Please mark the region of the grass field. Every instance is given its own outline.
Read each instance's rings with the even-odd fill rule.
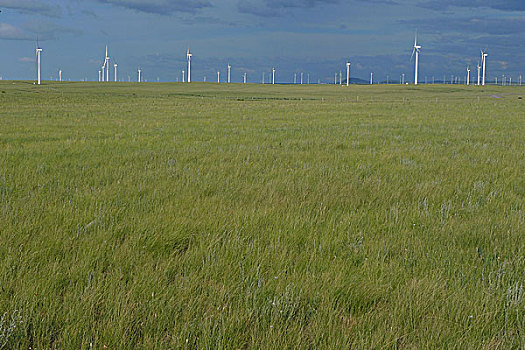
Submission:
[[[39,87],[21,81],[0,83],[0,314],[0,349],[322,349],[422,349],[429,348],[496,349],[525,349],[525,88],[442,86],[292,86],[205,84],[141,84],[48,83]]]

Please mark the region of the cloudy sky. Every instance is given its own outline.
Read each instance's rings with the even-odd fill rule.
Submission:
[[[216,71],[221,70],[224,78],[228,62],[232,65],[232,81],[241,81],[243,72],[247,72],[249,81],[260,81],[264,70],[268,79],[271,67],[277,68],[277,79],[281,82],[292,82],[294,73],[303,72],[313,82],[333,82],[335,73],[345,69],[345,60],[350,59],[352,63],[352,76],[368,80],[371,71],[378,80],[397,80],[403,72],[409,81],[413,80],[413,63],[409,62],[416,29],[422,46],[420,80],[442,79],[453,75],[465,77],[467,64],[475,70],[481,48],[488,49],[488,77],[507,75],[516,80],[525,70],[525,0],[0,0],[0,76],[4,79],[35,79],[35,41],[38,36],[43,52],[43,78],[56,80],[58,68],[63,70],[64,79],[78,80],[82,79],[97,80],[105,45],[109,45],[110,55],[118,64],[121,78],[136,80],[137,68],[141,67],[147,81],[176,81],[184,68],[186,50],[189,46],[193,54],[193,81],[216,80]]]

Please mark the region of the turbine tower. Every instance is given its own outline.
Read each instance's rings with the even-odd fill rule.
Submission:
[[[217,82],[219,85],[220,81],[220,71],[217,71]]]
[[[275,75],[276,69],[274,68],[272,68],[272,83],[274,86],[275,82]]]
[[[182,70],[182,81],[184,84],[185,80],[185,72],[186,71]]]
[[[479,63],[477,65],[477,83],[478,87],[480,85],[481,73],[480,74],[481,70],[481,67]]]
[[[37,60],[37,84],[40,85],[41,83],[41,53],[43,50],[39,47],[38,40],[37,38],[36,52]]]
[[[347,77],[346,86],[348,87],[350,83],[350,69],[351,63],[349,62],[346,63],[347,73]]]
[[[101,70],[99,70],[98,73],[98,81],[101,82]]]
[[[415,73],[414,84],[417,85],[418,85],[418,81],[419,65],[419,54],[422,47],[421,46],[417,44],[417,32],[416,32],[414,45],[411,60],[413,57],[415,53]]]
[[[370,77],[370,85],[373,85],[373,72],[371,72]]]
[[[138,72],[138,82],[141,83],[142,81],[142,77],[141,75],[142,71],[139,67]]]
[[[470,73],[471,71],[469,65],[467,68],[467,80],[466,84],[467,86],[470,85]]]
[[[243,78],[243,81],[245,85],[247,82],[247,74],[245,71]]]
[[[481,49],[482,63],[483,74],[482,77],[482,83],[483,87],[485,85],[486,77],[486,59],[488,55],[487,53],[482,50]]]
[[[227,67],[228,69],[228,77],[227,82],[230,83],[231,83],[231,66],[229,63]]]
[[[59,78],[59,82],[62,82],[62,71],[60,68],[58,72]]]
[[[187,53],[188,69],[188,80],[187,78],[188,83],[191,83],[191,61],[192,53],[191,55],[190,51],[188,47]]]
[[[117,63],[114,63],[114,81],[117,82],[117,67],[118,67]]]

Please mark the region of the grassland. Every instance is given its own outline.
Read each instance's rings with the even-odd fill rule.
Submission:
[[[440,86],[283,86],[195,84],[128,84],[48,83],[39,87],[26,83],[0,83],[0,312],[6,315],[0,325],[0,347],[7,349],[301,349],[422,349],[427,348],[490,349],[525,348],[525,102],[525,88]]]

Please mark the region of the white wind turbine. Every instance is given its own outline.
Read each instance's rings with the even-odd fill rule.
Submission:
[[[62,82],[62,71],[60,68],[58,72],[59,78],[59,82]]]
[[[219,85],[220,81],[220,71],[217,71],[217,82]]]
[[[114,81],[117,82],[117,68],[118,66],[116,62],[114,64]]]
[[[370,85],[373,85],[373,72],[371,72],[370,77]]]
[[[422,47],[421,46],[417,44],[417,32],[416,32],[414,45],[411,60],[415,54],[415,73],[414,84],[417,85],[418,85],[419,62],[419,54]]]
[[[182,70],[182,82],[185,83],[185,70]]]
[[[245,85],[247,82],[247,73],[245,72],[243,76],[243,81]]]
[[[192,53],[191,55],[190,51],[188,47],[187,53],[188,69],[188,80],[187,78],[188,83],[191,83],[191,61]]]
[[[142,71],[139,67],[138,72],[138,82],[141,83],[142,81]]]
[[[106,69],[106,77],[105,81],[108,82],[109,82],[109,75],[110,57],[108,55],[108,48],[106,44],[106,49],[105,60],[104,65]]]
[[[483,87],[485,85],[486,77],[486,61],[488,54],[482,50],[481,49],[482,63],[482,83]]]
[[[349,62],[346,63],[347,73],[347,77],[346,86],[348,87],[350,83],[350,69],[351,63]]]
[[[40,85],[41,83],[41,52],[44,50],[40,48],[38,42],[38,38],[37,40],[36,50],[37,62],[37,84]]]
[[[274,68],[272,68],[272,84],[275,84],[275,75],[276,69]]]
[[[227,82],[230,83],[231,83],[231,66],[229,63],[227,67],[228,71]]]
[[[101,70],[99,70],[98,73],[98,81],[101,82]]]
[[[470,71],[470,66],[467,66],[467,80],[466,84],[467,86],[470,85],[470,75],[471,69]]]

